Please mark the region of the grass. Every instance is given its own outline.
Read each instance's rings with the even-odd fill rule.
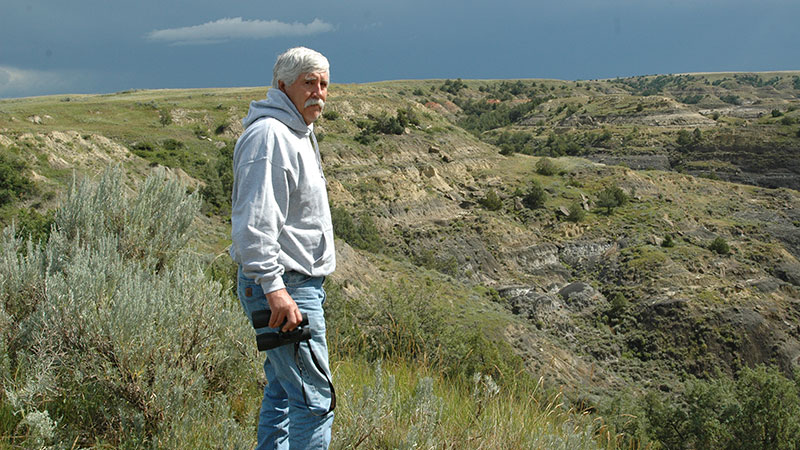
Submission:
[[[540,380],[535,384],[519,383],[500,388],[490,377],[478,375],[469,380],[442,378],[438,371],[428,366],[401,360],[376,365],[357,359],[332,361],[334,379],[338,381],[339,389],[349,395],[340,395],[333,432],[332,449],[374,448],[514,449],[576,449],[619,448],[613,442],[601,447],[595,438],[605,431],[601,420],[565,406],[560,393],[545,393]]]

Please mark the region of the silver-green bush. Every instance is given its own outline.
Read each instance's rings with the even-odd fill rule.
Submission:
[[[200,207],[200,199],[161,171],[153,174],[139,187],[137,196],[127,197],[121,172],[112,168],[96,182],[75,183],[57,213],[49,240],[40,247],[15,238],[14,229],[5,229],[0,244],[0,375],[4,387],[0,397],[3,411],[11,410],[15,419],[0,423],[0,434],[15,436],[11,443],[37,446],[66,443],[85,446],[103,444],[121,447],[216,448],[243,448],[252,446],[252,406],[247,401],[258,398],[253,368],[258,354],[251,342],[241,340],[252,332],[237,304],[227,296],[225,287],[204,277],[201,263],[187,246],[191,224]]]

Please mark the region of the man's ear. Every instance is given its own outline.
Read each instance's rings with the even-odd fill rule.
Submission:
[[[278,89],[283,92],[286,93],[285,87],[286,89],[286,85],[282,80],[278,80]]]

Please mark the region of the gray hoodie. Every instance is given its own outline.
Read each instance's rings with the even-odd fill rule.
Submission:
[[[307,125],[289,98],[280,89],[270,89],[265,100],[251,102],[248,115],[243,121],[245,130],[236,143],[233,159],[232,234],[231,258],[242,266],[244,274],[261,285],[266,294],[285,287],[281,277],[284,271],[294,271],[313,276],[327,276],[335,270],[335,255],[332,225],[325,180],[321,165],[319,152],[312,125]]]

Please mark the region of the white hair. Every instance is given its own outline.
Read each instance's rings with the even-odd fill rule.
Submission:
[[[303,73],[310,73],[325,72],[329,74],[330,68],[327,58],[318,52],[304,47],[294,47],[279,55],[274,66],[272,86],[278,89],[279,85],[279,81],[283,81],[286,85],[290,85]]]

